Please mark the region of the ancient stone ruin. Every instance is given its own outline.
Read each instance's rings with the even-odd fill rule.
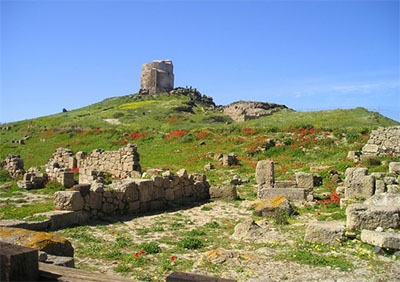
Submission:
[[[54,196],[55,209],[73,211],[82,211],[88,213],[90,217],[101,217],[104,215],[114,215],[135,214],[143,212],[162,210],[175,205],[181,205],[194,202],[200,202],[210,198],[209,190],[210,186],[207,181],[205,175],[199,174],[188,174],[186,170],[182,169],[175,175],[168,171],[160,175],[154,175],[149,179],[142,179],[128,178],[123,180],[115,181],[110,185],[106,185],[102,183],[82,184],[74,186],[72,190],[56,192]]]
[[[13,179],[17,179],[25,173],[23,160],[19,155],[15,155],[9,154],[0,164],[1,167],[8,172]]]
[[[288,107],[272,103],[261,102],[239,101],[223,107],[223,113],[231,117],[235,121],[244,121],[270,115],[273,113]]]
[[[267,160],[257,162],[256,171],[256,180],[258,187],[258,199],[269,199],[273,198],[277,196],[283,196],[291,200],[296,201],[309,201],[313,199],[313,188],[315,183],[320,182],[320,177],[316,175],[307,173],[299,172],[295,174],[295,181],[276,181],[274,173],[274,162]]]
[[[115,151],[107,151],[100,149],[94,150],[90,153],[80,151],[75,154],[69,149],[65,148],[58,148],[46,165],[46,171],[49,175],[50,179],[55,179],[65,187],[69,188],[74,185],[74,176],[73,169],[79,169],[79,183],[91,183],[95,181],[103,181],[107,174],[114,178],[124,178],[136,176],[141,172],[141,167],[139,163],[140,157],[136,145],[128,144],[127,146]]]
[[[313,222],[308,225],[304,240],[307,242],[314,242],[328,244],[337,244],[348,239],[353,239],[357,236],[353,233],[361,231],[361,241],[368,244],[375,246],[375,253],[385,252],[385,250],[400,251],[400,235],[398,231],[400,228],[400,162],[391,162],[389,165],[389,173],[375,173],[369,174],[367,168],[354,167],[346,169],[344,185],[337,187],[337,192],[343,197],[340,202],[341,208],[346,209],[346,222],[338,221]]]
[[[164,92],[168,92],[174,88],[174,82],[173,65],[171,60],[156,60],[150,63],[146,63],[142,65],[141,79],[140,84],[141,89],[140,89],[139,93],[144,94],[152,94]]]
[[[369,155],[376,155],[376,156],[384,154],[391,154],[395,156],[400,156],[400,126],[396,126],[394,127],[388,127],[384,128],[382,127],[372,131],[369,139],[367,143],[362,149],[362,154]]]

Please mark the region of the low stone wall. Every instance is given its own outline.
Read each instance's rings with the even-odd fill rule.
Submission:
[[[400,156],[400,126],[394,126],[396,127],[379,128],[371,132],[370,138],[367,143],[362,149],[362,153],[368,155],[392,154],[396,156]]]
[[[13,179],[17,179],[24,174],[25,170],[24,169],[24,163],[22,158],[18,155],[13,155],[9,154],[4,160],[0,162],[0,166],[10,174],[10,175]]]
[[[206,200],[210,198],[209,190],[210,186],[206,179],[205,175],[199,174],[188,174],[185,169],[181,169],[175,175],[168,171],[160,175],[153,175],[151,179],[135,179],[129,178],[122,180],[115,181],[110,185],[106,185],[102,183],[82,184],[74,186],[70,191],[62,191],[54,193],[54,200],[55,208],[60,210],[81,211],[85,211],[89,213],[91,217],[101,217],[105,215],[116,215],[135,214],[150,211],[165,210],[168,206],[183,205],[192,202],[198,202]]]
[[[134,171],[141,172],[141,167],[139,163],[140,157],[136,145],[128,144],[127,146],[120,149],[116,151],[105,151],[101,149],[97,149],[86,155],[85,153],[81,152],[77,152],[77,163],[78,167],[83,168],[91,168],[98,171],[106,171],[110,173],[114,176],[120,178],[132,177],[131,173]]]
[[[50,159],[46,166],[46,171],[52,179],[60,178],[60,171],[70,172],[68,169],[80,168],[82,170],[101,172],[106,172],[117,178],[121,178],[134,177],[133,172],[141,172],[141,167],[139,163],[140,157],[136,145],[129,144],[115,151],[107,151],[100,149],[93,150],[91,153],[82,152],[78,152],[74,155],[71,149],[63,148],[58,148]],[[84,178],[82,182],[87,182],[89,178]]]
[[[308,173],[300,172],[295,173],[296,181],[275,181],[274,168],[274,162],[269,160],[264,160],[257,163],[255,176],[258,187],[258,199],[270,199],[277,196],[283,196],[291,200],[296,201],[305,201],[313,199],[313,188],[315,183],[321,184],[322,180],[320,176]]]

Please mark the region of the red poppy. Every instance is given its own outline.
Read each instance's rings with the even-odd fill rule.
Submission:
[[[173,262],[174,261],[178,258],[174,255],[174,256],[171,257],[170,260],[171,261]]]
[[[135,254],[135,258],[139,258],[140,257],[140,253],[138,252],[136,253]]]
[[[146,254],[146,251],[142,249],[141,251],[140,249],[140,254]]]

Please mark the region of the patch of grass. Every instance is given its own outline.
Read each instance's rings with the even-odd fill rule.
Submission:
[[[199,239],[195,237],[191,236],[188,236],[184,238],[179,242],[178,241],[178,246],[185,249],[192,249],[190,250],[198,249],[202,248],[204,245],[204,243]]]
[[[161,248],[159,246],[156,242],[150,242],[148,243],[143,243],[138,245],[139,248],[143,250],[147,253],[150,254],[154,254],[159,253],[161,252]]]
[[[279,259],[285,259],[297,262],[301,264],[305,264],[315,266],[331,267],[338,268],[343,271],[349,271],[354,268],[353,264],[348,260],[342,256],[336,255],[338,254],[328,252],[329,248],[318,244],[307,243],[298,245],[293,249],[291,251],[278,254],[277,257]]]

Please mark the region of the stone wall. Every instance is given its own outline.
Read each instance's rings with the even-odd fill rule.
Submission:
[[[370,138],[367,143],[362,149],[362,153],[368,155],[392,154],[396,156],[400,156],[400,126],[394,126],[396,127],[379,128],[371,132]]]
[[[139,163],[140,158],[136,145],[128,144],[127,146],[120,149],[116,151],[105,151],[101,149],[97,149],[93,151],[89,154],[82,152],[78,152],[76,156],[77,158],[77,164],[79,168],[91,169],[99,171],[106,171],[115,177],[120,178],[132,177],[132,171],[141,172],[141,167]]]
[[[256,168],[256,172],[255,176],[258,187],[258,199],[269,199],[273,198],[277,196],[283,196],[291,200],[298,201],[304,201],[313,199],[313,189],[314,185],[320,177],[316,175],[308,173],[298,172],[295,175],[295,181],[276,181],[274,175],[274,162],[269,160],[258,161]]]
[[[46,166],[46,171],[51,179],[56,179],[65,186],[70,188],[73,184],[73,173],[69,170],[79,168],[79,183],[90,183],[104,177],[105,172],[116,178],[124,178],[136,176],[136,173],[141,172],[141,167],[139,163],[140,157],[136,146],[132,144],[130,144],[115,151],[106,151],[98,148],[90,153],[83,152],[79,152],[75,154],[70,149],[64,148],[58,148],[51,158]],[[64,182],[68,185],[63,184]]]
[[[13,179],[17,179],[24,174],[25,170],[24,169],[24,165],[23,160],[19,155],[15,155],[9,154],[0,164],[1,167],[8,172]]]
[[[206,200],[210,198],[209,190],[210,186],[206,179],[205,175],[197,174],[188,174],[186,170],[182,169],[175,174],[168,171],[160,175],[153,175],[151,179],[137,179],[131,178],[115,181],[110,185],[94,182],[91,184],[82,184],[74,186],[71,190],[56,192],[54,195],[55,208],[60,210],[81,211],[85,211],[89,213],[91,217],[100,217],[106,215],[115,215],[134,214],[149,211],[165,210],[168,206],[183,205],[192,202],[198,202]]]
[[[140,93],[152,94],[164,92],[168,92],[174,88],[174,81],[173,66],[172,61],[168,60],[156,60],[150,63],[146,63],[142,65],[142,69],[140,85],[141,85]]]

